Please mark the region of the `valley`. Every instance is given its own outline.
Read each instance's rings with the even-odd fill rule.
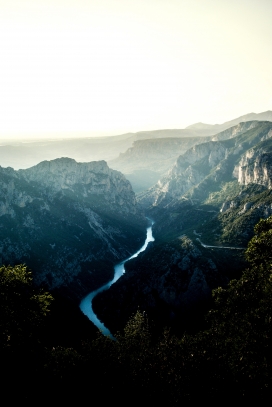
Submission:
[[[209,306],[212,290],[220,286],[225,287],[231,279],[238,278],[245,267],[244,252],[248,242],[252,238],[254,227],[260,219],[269,217],[272,213],[271,177],[270,173],[272,158],[270,151],[272,131],[272,123],[253,121],[239,124],[214,136],[212,141],[196,144],[179,157],[171,169],[151,188],[138,194],[137,199],[147,215],[155,220],[154,229],[155,244],[135,260],[128,263],[127,272],[114,286],[94,299],[94,310],[101,314],[112,331],[123,329],[130,315],[139,309],[148,313],[158,328],[169,324],[176,329],[196,329],[200,316]]]
[[[71,157],[46,160],[27,169],[1,168],[0,235],[1,258],[2,264],[26,263],[33,270],[35,284],[45,284],[49,289],[57,290],[75,301],[82,299],[89,291],[96,290],[112,278],[114,264],[129,255],[144,242],[145,215],[156,221],[153,228],[156,243],[127,265],[128,271],[110,290],[97,296],[93,302],[96,313],[101,314],[113,332],[123,328],[129,317],[138,309],[149,310],[153,318],[166,324],[180,325],[180,319],[186,320],[192,309],[197,314],[204,303],[209,304],[212,290],[220,285],[224,286],[244,268],[243,251],[253,234],[253,228],[260,218],[272,215],[271,182],[272,121],[271,111],[258,114],[250,114],[220,125],[195,124],[185,129],[130,133],[114,137],[75,139],[10,144],[0,147],[0,155],[5,154],[6,160],[17,159],[16,151],[21,154],[25,166],[31,156],[47,158],[65,153]],[[104,160],[79,163],[74,158],[85,159],[89,157],[109,158],[108,165]],[[119,295],[120,291],[128,292],[133,291],[128,297]],[[231,270],[227,263],[228,256],[233,258]],[[231,254],[231,246],[240,249]],[[215,253],[215,247],[222,247],[221,251]]]
[[[239,386],[242,400],[244,388],[247,395],[251,394],[250,380],[236,377],[246,371],[253,375],[249,362],[240,362],[250,353],[254,361],[267,356],[269,329],[266,315],[269,307],[270,281],[267,274],[269,257],[272,207],[272,130],[271,111],[258,115],[245,115],[242,122],[237,119],[225,124],[212,126],[198,123],[187,129],[132,133],[102,140],[96,139],[57,141],[53,150],[53,142],[0,145],[0,156],[4,155],[0,169],[0,271],[9,277],[2,278],[4,315],[18,303],[18,298],[35,305],[45,318],[51,305],[51,314],[43,328],[32,323],[31,314],[25,329],[17,311],[12,311],[14,324],[5,316],[3,352],[10,346],[15,352],[4,366],[24,366],[28,357],[34,372],[39,371],[52,395],[54,385],[83,390],[75,398],[85,398],[89,375],[83,376],[81,367],[94,369],[96,391],[101,392],[106,383],[111,400],[118,400],[119,378],[133,392],[140,386],[139,401],[147,388],[150,399],[170,396],[170,405],[175,405],[175,399],[194,400],[192,385],[193,377],[207,399],[214,398],[210,381],[221,395],[221,378],[232,384],[231,398]],[[33,288],[17,292],[17,286],[4,284],[15,276],[19,285],[33,280]],[[260,364],[257,375],[266,381],[266,367]],[[26,335],[26,339],[10,343],[8,338]],[[257,378],[252,389],[263,394]],[[39,340],[33,346],[28,333]],[[26,342],[30,348],[23,354],[21,348]],[[238,365],[237,359],[242,367],[233,369],[232,360]],[[219,373],[214,377],[214,365],[218,366]],[[259,344],[252,354],[252,342]],[[3,165],[14,160],[14,167]],[[152,219],[152,234],[147,218]],[[229,349],[229,342],[238,345]]]

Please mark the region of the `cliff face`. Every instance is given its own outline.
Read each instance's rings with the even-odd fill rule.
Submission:
[[[137,168],[149,168],[161,172],[167,170],[180,154],[182,154],[195,144],[203,143],[207,139],[198,137],[193,137],[191,138],[166,138],[135,141],[132,147],[128,149],[125,153],[123,153],[116,159],[111,161],[110,163],[114,168],[119,166],[128,170],[133,169],[137,164]],[[158,169],[158,161],[161,163]]]
[[[264,143],[259,147],[256,147],[249,150],[242,156],[239,162],[235,167],[233,172],[233,176],[237,178],[239,183],[243,185],[247,185],[252,183],[262,185],[270,189],[272,188],[272,146],[271,141]]]
[[[213,141],[197,145],[191,148],[184,154],[179,157],[172,169],[167,172],[165,176],[160,179],[156,185],[144,193],[139,195],[139,200],[142,204],[147,206],[152,205],[158,205],[163,202],[166,203],[170,200],[176,199],[180,197],[193,187],[199,184],[206,176],[214,166],[224,159],[227,153],[227,147],[219,142],[211,142]]]
[[[270,152],[265,152],[265,145],[270,142],[272,135],[272,124],[269,122],[256,122],[243,123],[225,132],[221,133],[216,137],[222,141],[211,141],[201,144],[195,145],[178,158],[173,168],[166,173],[158,182],[155,186],[139,195],[139,201],[146,207],[150,206],[165,205],[174,200],[183,197],[188,191],[192,191],[194,196],[198,190],[204,196],[203,191],[206,190],[206,196],[209,192],[206,182],[219,182],[227,179],[231,181],[233,177],[237,177],[239,182],[243,184],[254,182],[264,185],[270,185],[270,161],[269,156]],[[197,197],[199,200],[199,193]]]
[[[272,149],[272,141],[271,137],[272,123],[266,122],[242,123],[218,136],[216,140],[192,146],[176,160],[175,164],[156,185],[138,196],[140,202],[154,221],[153,232],[155,240],[145,252],[126,264],[126,274],[106,292],[101,293],[94,301],[94,309],[112,331],[122,329],[131,314],[135,313],[138,308],[147,312],[148,316],[159,325],[175,324],[175,319],[182,325],[199,316],[210,298],[212,289],[226,284],[228,279],[236,278],[245,266],[244,262],[243,251],[252,235],[254,226],[261,217],[269,216],[272,209],[272,190],[267,190],[270,186],[272,163],[270,156]],[[245,176],[250,184],[246,185]]]
[[[131,182],[134,190],[138,192],[148,188],[156,183],[162,175],[173,166],[178,156],[185,153],[188,149],[196,144],[202,143],[209,138],[199,137],[183,138],[164,138],[141,140],[135,141],[132,147],[118,157],[110,162],[111,167],[123,172]]]
[[[212,141],[217,141],[230,139],[235,137],[246,132],[247,131],[256,127],[259,123],[259,121],[255,120],[256,121],[252,121],[242,122],[223,131],[219,133],[212,137]]]
[[[137,210],[136,200],[130,184],[120,172],[110,169],[105,161],[101,161],[86,163],[79,163],[69,158],[64,158],[51,161],[45,161],[31,168],[24,170],[17,171],[28,183],[34,183],[38,189],[41,188],[48,192],[48,196],[52,198],[56,193],[68,191],[76,193],[83,198],[93,195],[101,196],[107,203],[112,211],[114,209],[121,213],[124,212],[132,214],[136,214]]]
[[[89,287],[96,287],[113,273],[112,264],[126,257],[139,247],[145,236],[145,220],[137,205],[134,193],[130,184],[120,172],[109,169],[105,161],[85,163],[78,163],[71,159],[63,158],[47,162],[43,162],[29,169],[16,171],[10,168],[0,168],[0,246],[2,263],[9,264],[24,262],[32,268],[35,280],[38,284],[45,283],[51,288],[69,286],[73,283],[78,296],[88,291]]]

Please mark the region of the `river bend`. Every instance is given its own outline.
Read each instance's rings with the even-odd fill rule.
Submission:
[[[147,227],[147,234],[145,242],[143,246],[134,254],[130,257],[126,259],[114,266],[114,275],[113,279],[106,284],[94,291],[90,293],[81,301],[80,306],[81,311],[89,318],[105,336],[109,336],[110,338],[115,339],[111,333],[108,328],[104,325],[102,321],[99,320],[97,316],[94,312],[92,306],[92,302],[95,296],[100,293],[110,288],[112,284],[114,284],[125,272],[125,263],[130,260],[137,257],[140,253],[146,250],[148,243],[155,240],[152,233],[152,226],[154,222],[153,221],[151,226]]]

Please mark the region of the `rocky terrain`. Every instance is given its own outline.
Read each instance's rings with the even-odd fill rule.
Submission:
[[[16,171],[11,168],[0,168],[0,237],[1,263],[6,264],[26,263],[33,271],[36,284],[45,284],[51,289],[60,287],[65,288],[76,297],[82,297],[84,293],[106,281],[113,273],[113,264],[126,257],[141,245],[145,237],[145,219],[138,206],[130,184],[120,172],[110,169],[104,161],[81,163],[67,157],[50,161],[45,161],[30,169]]]
[[[260,218],[269,216],[271,212],[271,177],[272,157],[271,153],[272,139],[272,126],[270,122],[253,122],[254,126],[235,137],[224,140],[209,142],[195,146],[179,157],[175,165],[155,186],[139,196],[139,200],[155,219],[160,220],[155,227],[159,238],[167,239],[176,237],[181,233],[188,233],[191,237],[194,230],[199,230],[207,244],[223,244],[245,246],[252,235],[254,225]],[[237,131],[233,127],[227,132],[231,135]]]
[[[207,186],[211,182],[215,183],[228,181],[232,181],[235,176],[239,176],[239,172],[244,171],[238,169],[243,165],[244,157],[249,157],[255,150],[255,155],[253,160],[255,160],[257,155],[262,155],[265,148],[268,148],[266,141],[272,137],[272,127],[271,122],[258,122],[257,121],[240,124],[214,137],[214,141],[211,141],[193,146],[178,158],[172,169],[162,177],[156,185],[148,190],[139,195],[139,201],[146,207],[169,204],[169,202],[183,197],[189,191],[186,197],[204,200],[212,190]]]
[[[237,136],[257,126],[261,117],[268,121],[272,119],[272,112],[266,112],[260,115],[252,114],[243,116],[243,122],[238,122],[238,119],[231,121],[232,127],[228,125],[207,125],[200,123],[190,126],[182,132],[177,130],[172,131],[173,137],[169,137],[169,133],[164,133],[163,131],[138,133],[138,138],[140,137],[145,139],[134,141],[132,146],[118,157],[109,162],[111,167],[124,173],[131,183],[135,192],[138,193],[153,186],[174,164],[177,158],[193,146],[210,141],[214,141],[227,140]],[[187,136],[186,131],[191,131]],[[155,136],[161,136],[161,138],[155,138]],[[221,132],[216,134],[216,130]],[[255,118],[254,122],[251,118]]]
[[[238,276],[244,266],[242,255],[245,246],[253,234],[253,227],[261,217],[268,217],[272,212],[272,177],[271,173],[272,121],[259,121],[260,115],[245,115],[244,121],[229,128],[219,125],[222,131],[214,135],[216,127],[199,123],[186,130],[165,130],[117,136],[116,142],[126,143],[128,150],[123,152],[113,163],[134,178],[135,186],[139,177],[143,177],[146,183],[151,182],[174,162],[169,171],[164,174],[154,186],[138,195],[139,207],[130,184],[120,172],[110,169],[105,161],[78,163],[72,159],[65,158],[42,162],[34,167],[16,171],[11,168],[0,168],[0,243],[1,259],[4,264],[24,262],[34,270],[35,283],[47,285],[51,289],[61,289],[66,295],[81,298],[86,293],[102,285],[112,276],[113,266],[140,247],[145,238],[145,221],[143,211],[155,221],[153,229],[155,241],[146,251],[126,265],[127,273],[111,289],[94,300],[94,308],[113,331],[122,328],[138,306],[150,314],[157,325],[167,324],[182,320],[185,325],[197,317],[210,301],[211,290],[219,285],[224,285],[232,278]],[[265,112],[263,116],[270,118],[270,112]],[[202,138],[195,136],[202,133]]]
[[[149,188],[157,182],[165,172],[173,166],[178,156],[186,152],[191,147],[197,144],[203,143],[208,138],[202,137],[186,137],[184,138],[165,138],[141,140],[135,141],[132,147],[128,149],[125,153],[121,153],[118,158],[110,161],[109,165],[113,168],[122,172],[130,181],[135,192],[137,193]]]
[[[236,278],[245,266],[243,259],[243,251],[253,234],[254,225],[262,218],[266,218],[272,214],[271,170],[272,166],[272,122],[254,122],[242,123],[215,136],[214,140],[193,146],[180,156],[171,170],[153,187],[138,196],[139,201],[149,215],[155,222],[153,229],[155,240],[153,246],[136,259],[127,263],[125,276],[107,292],[101,294],[94,301],[95,309],[113,329],[120,329],[125,323],[128,317],[128,310],[135,313],[138,307],[146,311],[156,324],[163,322],[175,326],[176,319],[183,326],[190,324],[208,303],[211,296],[211,290],[218,286],[223,286],[232,278]]]

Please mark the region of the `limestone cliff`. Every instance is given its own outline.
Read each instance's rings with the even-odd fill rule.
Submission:
[[[188,149],[196,144],[200,144],[209,139],[210,138],[198,137],[186,137],[182,138],[164,138],[141,140],[135,141],[132,147],[115,159],[109,162],[110,166],[124,173],[131,182],[134,190],[137,192],[148,188],[156,183],[163,174],[173,166],[178,156],[185,153]]]
[[[264,185],[270,185],[269,152],[264,153],[265,143],[269,143],[272,136],[272,126],[271,122],[254,122],[242,123],[217,136],[221,141],[210,141],[205,143],[194,145],[178,158],[174,166],[160,179],[156,185],[139,195],[139,202],[146,207],[162,205],[168,205],[171,201],[183,197],[188,191],[192,191],[190,196],[199,199],[203,199],[209,192],[210,182],[217,183],[227,179],[230,181],[236,176],[242,184],[246,178],[250,182],[255,182]]]
[[[230,139],[244,133],[245,132],[258,126],[259,122],[257,120],[253,121],[242,122],[223,131],[219,133],[212,137],[212,140],[215,141],[225,140]]]
[[[0,250],[2,262],[6,264],[24,262],[33,269],[35,281],[40,284],[45,283],[51,288],[63,286],[70,287],[73,283],[78,296],[85,292],[91,287],[96,287],[112,274],[112,264],[126,257],[139,247],[145,236],[145,219],[138,206],[130,184],[120,172],[110,169],[104,161],[85,163],[77,163],[74,159],[62,158],[51,161],[45,161],[29,169],[16,171],[11,168],[0,168]]]
[[[245,154],[243,154],[238,164],[234,167],[233,175],[237,178],[239,183],[243,185],[247,185],[251,183],[255,184],[259,184],[264,186],[270,189],[272,188],[272,143],[270,139],[260,145],[248,150]],[[272,137],[272,131],[271,134]]]
[[[197,185],[202,181],[210,170],[226,157],[227,151],[227,147],[219,142],[209,142],[197,145],[196,145],[191,148],[185,153],[178,158],[173,168],[166,173],[164,177],[160,179],[156,185],[144,193],[139,195],[139,200],[144,206],[157,205],[164,201],[166,203],[171,200],[178,198],[185,194],[188,190]]]

